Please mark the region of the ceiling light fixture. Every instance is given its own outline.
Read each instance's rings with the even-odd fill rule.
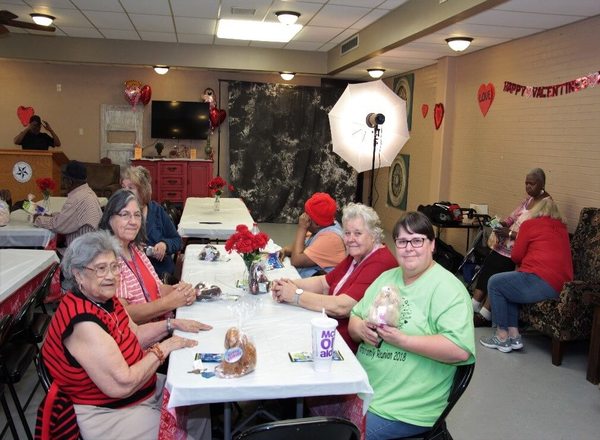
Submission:
[[[375,79],[381,78],[383,75],[385,71],[385,69],[378,68],[375,68],[371,69],[367,69],[368,75]]]
[[[468,48],[471,43],[474,39],[470,37],[451,37],[453,38],[449,38],[445,39],[445,40],[451,49],[457,52],[459,52],[463,51]]]
[[[299,18],[301,14],[297,12],[291,11],[278,11],[274,13],[278,17],[279,22],[288,25],[295,24]]]
[[[295,76],[295,72],[279,72],[282,79],[286,81],[288,81],[292,80]]]
[[[55,17],[47,14],[35,13],[31,13],[30,15],[33,21],[37,24],[43,26],[50,26],[53,22],[55,19]]]
[[[157,74],[161,75],[165,75],[169,70],[170,69],[169,66],[159,65],[153,66],[153,68]]]
[[[277,22],[263,22],[244,20],[238,20],[222,19],[218,21],[217,37],[223,39],[232,39],[250,41],[283,42],[288,42],[302,29],[302,25],[296,24],[285,25]]]

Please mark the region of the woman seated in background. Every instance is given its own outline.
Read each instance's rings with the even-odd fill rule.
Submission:
[[[177,336],[171,336],[167,322],[163,320],[139,326],[133,323],[115,295],[121,268],[116,259],[121,251],[117,240],[104,230],[85,234],[75,239],[68,248],[61,263],[65,286],[68,290],[55,312],[42,348],[43,362],[53,380],[52,385],[58,394],[50,393],[40,405],[40,415],[47,411],[60,418],[49,417],[50,438],[77,438],[79,433],[87,440],[102,439],[157,439],[158,433],[165,376],[155,374],[157,369],[173,350],[197,345],[197,341]],[[188,420],[189,438],[211,439],[210,416],[206,406],[196,408]],[[209,330],[210,326],[200,323],[200,329]],[[42,417],[38,416],[38,424],[42,422]]]
[[[529,217],[529,211],[541,200],[551,197],[545,190],[545,172],[539,168],[534,168],[526,175],[525,186],[527,196],[511,214],[500,222],[503,227],[494,229],[494,234],[497,240],[493,243],[492,250],[485,260],[478,278],[472,301],[474,313],[474,327],[482,327],[491,326],[492,314],[487,288],[489,279],[494,274],[513,271],[516,267],[511,259],[511,250],[518,234],[520,225]]]
[[[353,308],[349,324],[350,336],[360,345],[356,356],[365,369],[374,392],[366,417],[366,440],[389,439],[417,435],[430,429],[445,408],[456,370],[456,366],[475,362],[475,346],[471,304],[468,293],[460,280],[432,259],[435,243],[433,226],[425,215],[419,212],[407,212],[399,219],[394,228],[393,235],[399,267],[385,272],[368,288],[362,300]],[[397,326],[373,323],[367,320],[370,308],[382,288],[393,285],[399,291],[401,304]]]
[[[378,215],[373,209],[362,204],[351,203],[343,209],[342,221],[344,242],[348,255],[330,274],[294,280],[283,279],[277,280],[272,288],[274,298],[279,302],[291,303],[311,310],[320,311],[324,309],[328,315],[338,320],[338,330],[354,353],[359,346],[348,336],[348,319],[351,309],[363,296],[366,289],[382,272],[397,266],[396,260],[386,246],[382,244],[383,234]]]
[[[131,191],[120,189],[113,194],[106,205],[99,227],[112,233],[119,240],[121,247],[121,253],[118,259],[121,270],[120,281],[117,286],[117,295],[124,304],[127,311],[135,323],[140,324],[154,320],[172,316],[172,312],[179,307],[193,304],[196,299],[195,291],[191,284],[181,282],[173,286],[163,284],[157,275],[152,265],[142,249],[142,245],[145,241],[145,230],[141,208],[137,198]],[[171,324],[176,329],[184,331],[198,331],[200,323],[190,320],[171,320]]]
[[[182,249],[182,241],[173,222],[161,205],[151,199],[152,195],[151,178],[149,171],[141,166],[126,168],[122,173],[122,187],[131,191],[137,196],[145,222],[145,228],[147,236],[146,245],[146,253],[157,274],[162,280],[165,273],[173,275],[175,269],[174,254]]]
[[[518,329],[518,322],[520,305],[552,299],[557,299],[564,283],[573,279],[572,256],[567,228],[556,204],[552,199],[548,198],[539,202],[530,212],[530,219],[522,224],[510,257],[518,267],[517,271],[497,274],[491,277],[488,286],[494,320],[497,325],[495,333],[491,337],[479,339],[482,345],[489,348],[494,348],[506,353],[523,348],[522,339]]]

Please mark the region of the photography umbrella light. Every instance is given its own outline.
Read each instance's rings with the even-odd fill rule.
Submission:
[[[369,202],[372,206],[372,194],[374,182],[374,169],[391,165],[396,156],[409,138],[406,114],[406,102],[396,94],[380,80],[357,84],[349,84],[340,98],[329,113],[329,118],[333,147],[333,151],[360,173],[371,169],[371,188]]]

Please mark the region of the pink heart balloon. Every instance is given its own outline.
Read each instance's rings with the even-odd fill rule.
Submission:
[[[151,87],[148,85],[143,85],[140,91],[140,100],[144,106],[148,104],[149,103],[151,99],[152,93]]]

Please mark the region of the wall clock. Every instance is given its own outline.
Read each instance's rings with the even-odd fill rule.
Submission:
[[[20,183],[24,183],[29,181],[32,177],[32,169],[29,163],[22,161],[20,161],[15,163],[13,167],[12,173],[15,180]]]
[[[408,155],[399,154],[393,161],[389,171],[388,192],[388,203],[394,207],[404,210],[406,209],[407,201],[408,173],[410,156]]]

